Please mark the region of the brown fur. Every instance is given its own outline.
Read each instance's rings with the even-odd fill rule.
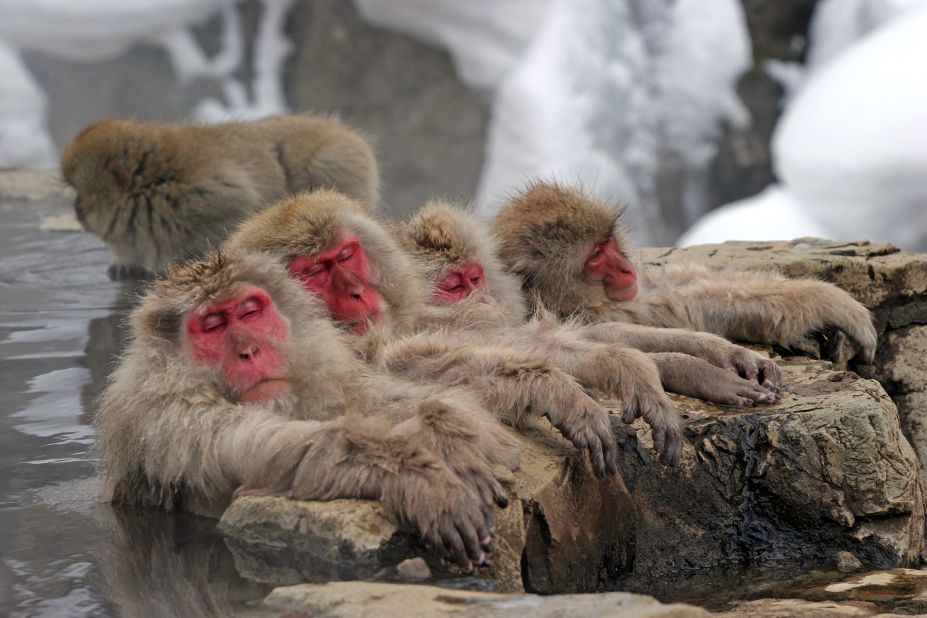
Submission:
[[[358,236],[372,268],[371,280],[388,305],[389,324],[378,328],[358,343],[374,367],[424,383],[477,386],[485,405],[501,419],[514,423],[526,416],[545,416],[578,447],[589,450],[597,474],[615,473],[616,450],[606,411],[583,391],[573,378],[537,358],[522,353],[509,346],[489,346],[473,337],[473,331],[458,330],[459,325],[479,323],[494,328],[500,310],[478,302],[447,308],[430,307],[426,301],[427,293],[416,264],[385,228],[347,197],[325,190],[297,195],[270,207],[240,226],[227,242],[228,248],[266,252],[287,266],[298,256],[325,250],[351,232]],[[440,331],[432,336],[413,336],[416,331]]]
[[[271,492],[302,499],[378,498],[464,567],[484,557],[480,545],[489,535],[493,503],[505,504],[501,488],[491,473],[493,464],[516,465],[516,444],[467,389],[412,384],[372,371],[355,357],[345,335],[328,320],[322,307],[271,259],[260,254],[220,254],[170,270],[165,280],[155,283],[131,317],[133,339],[102,396],[97,424],[111,499],[119,504],[150,504],[216,515],[237,491]],[[283,348],[293,391],[263,404],[237,402],[222,373],[190,359],[184,326],[185,317],[203,304],[236,295],[242,285],[256,285],[269,293],[280,313],[289,321],[292,335]]]
[[[499,245],[499,256],[509,270],[520,277],[525,294],[562,317],[571,317],[586,323],[614,321],[661,327],[688,328],[738,340],[791,346],[810,333],[830,326],[847,334],[857,345],[866,361],[873,360],[877,336],[868,311],[847,293],[828,283],[811,280],[790,280],[773,273],[714,271],[695,266],[638,270],[640,291],[635,299],[621,302],[609,300],[601,283],[586,277],[583,266],[592,244],[611,234],[627,257],[625,233],[616,212],[575,189],[554,184],[536,183],[503,206],[491,226]]]
[[[212,125],[162,125],[124,120],[109,120],[87,127],[65,150],[60,163],[65,180],[78,191],[75,207],[83,226],[112,246],[116,261],[110,272],[115,277],[133,275],[145,270],[157,272],[178,259],[199,256],[222,241],[236,223],[268,203],[296,191],[317,187],[335,187],[372,207],[377,204],[379,177],[376,160],[368,143],[357,132],[331,119],[305,114]]]
[[[429,202],[407,222],[397,230],[397,235],[404,247],[416,257],[423,267],[423,273],[429,285],[433,285],[447,268],[468,263],[478,263],[482,265],[486,282],[494,299],[498,301],[502,308],[517,321],[521,321],[526,315],[526,306],[519,288],[519,280],[504,269],[499,259],[486,259],[487,256],[496,256],[496,247],[493,238],[475,216],[458,205],[438,200]]]

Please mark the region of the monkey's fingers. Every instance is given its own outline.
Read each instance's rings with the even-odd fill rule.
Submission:
[[[636,418],[641,417],[640,409],[638,406],[630,405],[630,404],[625,406],[622,417],[622,421],[626,424],[632,424]]]
[[[757,360],[760,370],[759,382],[762,386],[770,390],[777,392],[784,384],[784,379],[782,371],[778,364],[774,361],[762,357]]]

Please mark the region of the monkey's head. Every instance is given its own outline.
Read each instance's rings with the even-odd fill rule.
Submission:
[[[402,327],[411,325],[424,303],[424,289],[412,260],[382,226],[368,215],[359,203],[333,190],[317,190],[296,195],[265,209],[240,225],[227,241],[226,247],[267,253],[281,261],[293,277],[299,280],[305,289],[324,301],[333,319],[355,334],[364,333],[371,325],[387,320]]]
[[[494,241],[477,217],[460,206],[439,200],[431,200],[399,230],[399,236],[404,245],[421,263],[428,283],[433,286],[432,303],[438,305],[454,304],[475,293],[497,300],[509,314],[520,319],[524,317],[525,309],[518,279],[505,271],[497,256]]]
[[[74,207],[77,218],[86,229],[109,241],[108,235],[115,213],[124,208],[128,196],[141,184],[146,182],[150,169],[146,170],[146,161],[157,148],[161,147],[162,136],[151,126],[128,121],[110,120],[92,125],[85,129],[64,150],[61,160],[61,169],[65,180],[78,192]]]
[[[565,316],[582,307],[598,305],[612,301],[632,300],[638,292],[637,274],[627,255],[627,245],[624,231],[620,224],[620,211],[605,207],[581,191],[554,183],[538,182],[507,202],[498,213],[492,224],[492,231],[499,245],[498,254],[507,268],[521,278],[524,291],[541,300],[549,309]]]
[[[219,252],[204,259],[170,268],[164,279],[155,282],[132,316],[135,352],[159,360],[165,365],[156,373],[195,387],[204,397],[211,391],[235,403],[265,403],[290,408],[295,400],[318,398],[320,371],[327,377],[337,370],[339,356],[349,357],[346,344],[327,318],[324,308],[312,297],[302,292],[275,260],[263,255]],[[176,394],[177,389],[161,386],[160,390]]]

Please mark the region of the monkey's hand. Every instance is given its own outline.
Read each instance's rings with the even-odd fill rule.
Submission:
[[[447,467],[436,465],[426,469],[414,469],[404,473],[386,497],[403,522],[414,526],[420,533],[422,538],[442,556],[455,563],[466,573],[472,572],[474,565],[486,564],[495,528],[492,504],[488,504],[480,497],[478,489],[465,483]],[[494,503],[503,508],[508,505],[503,495]]]
[[[807,283],[815,285],[817,294],[813,295],[815,312],[818,313],[815,327],[832,326],[844,333],[854,342],[864,362],[870,363],[874,361],[877,344],[877,333],[873,324],[872,317],[868,309],[843,290],[827,283],[813,281]],[[835,357],[839,354],[840,346],[834,346],[832,360],[841,360]]]
[[[701,358],[679,353],[653,353],[648,355],[657,365],[664,387],[669,391],[723,405],[746,406],[778,403],[781,398],[778,391],[759,384],[755,379],[749,380],[736,374],[733,368],[723,369]]]
[[[615,345],[611,345],[589,357],[586,367],[596,367],[596,371],[584,371],[582,382],[618,397],[622,404],[624,422],[630,424],[637,418],[642,418],[652,427],[654,447],[660,455],[661,462],[670,466],[678,463],[682,448],[682,432],[680,418],[674,406],[665,393],[657,366],[642,352]]]
[[[604,408],[581,389],[577,388],[571,401],[549,408],[546,414],[553,425],[578,448],[588,450],[594,473],[601,478],[617,474],[617,444],[610,425],[609,415]]]
[[[781,368],[772,360],[742,346],[730,342],[722,338],[709,335],[712,341],[703,347],[703,352],[698,355],[717,367],[729,370],[737,374],[741,378],[754,382],[767,390],[777,392],[784,384]],[[727,403],[704,397],[699,397],[717,403]],[[681,391],[672,389],[674,393]],[[661,377],[663,376],[661,367]]]

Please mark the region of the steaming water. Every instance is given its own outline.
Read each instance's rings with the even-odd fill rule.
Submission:
[[[39,231],[42,218],[62,211],[23,205],[0,204],[0,535],[0,616],[191,615],[206,607],[214,613],[265,593],[267,587],[248,582],[235,573],[233,557],[214,530],[212,521],[156,513],[118,510],[99,502],[98,457],[94,450],[93,407],[123,336],[122,320],[135,290],[109,281],[105,273],[111,254],[95,237],[83,233]]]
[[[100,502],[99,459],[94,451],[93,404],[117,355],[125,332],[122,320],[139,290],[109,281],[105,273],[111,255],[98,239],[86,233],[41,231],[39,225],[45,217],[62,214],[61,208],[0,204],[0,616],[224,616],[256,613],[254,605],[274,585],[353,578],[390,578],[389,570],[353,565],[322,565],[310,557],[290,555],[284,548],[264,552],[228,543],[216,532],[213,520],[142,510],[121,510]],[[710,573],[683,582],[657,583],[638,590],[666,601],[684,601],[719,608],[735,598],[803,596],[822,600],[832,598],[820,592],[821,586],[842,577],[834,572],[790,573],[743,570],[732,573]],[[904,602],[905,585],[882,587],[872,601],[889,611]],[[480,581],[460,577],[440,583],[456,587],[480,587]]]

